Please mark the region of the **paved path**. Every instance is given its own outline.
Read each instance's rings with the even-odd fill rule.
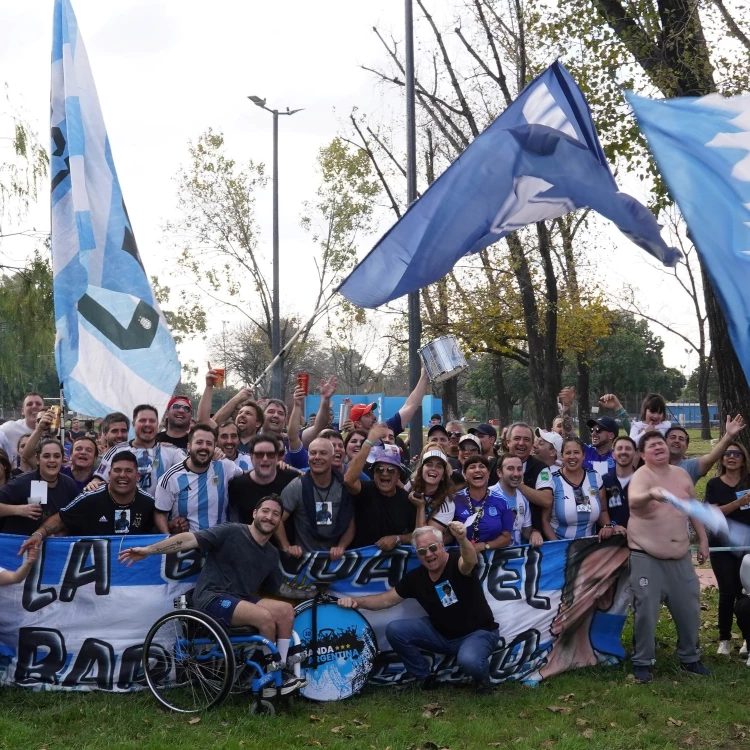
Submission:
[[[696,570],[699,580],[701,589],[712,587],[717,587],[716,579],[713,570],[709,568],[705,569],[701,568]]]

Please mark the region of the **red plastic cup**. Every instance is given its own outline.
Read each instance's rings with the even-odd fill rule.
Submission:
[[[297,386],[304,390],[304,395],[306,396],[308,395],[309,381],[309,373],[298,373],[296,377]]]

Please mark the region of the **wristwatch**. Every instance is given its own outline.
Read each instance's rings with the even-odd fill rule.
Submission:
[[[484,544],[484,551],[486,551],[490,550],[490,544],[486,542]]]

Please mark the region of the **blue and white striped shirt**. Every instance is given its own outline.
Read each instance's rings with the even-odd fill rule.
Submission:
[[[157,443],[151,448],[137,448],[126,442],[114,446],[103,455],[99,466],[94,475],[107,483],[113,457],[121,451],[126,451],[135,455],[138,464],[139,478],[138,487],[150,495],[154,494],[157,484],[166,471],[185,459],[185,451],[171,444],[165,443]]]
[[[596,525],[601,513],[601,506],[599,498],[599,489],[602,485],[602,478],[594,470],[586,470],[583,481],[580,487],[574,487],[564,476],[560,471],[553,472],[554,488],[554,498],[551,512],[550,523],[558,539],[571,539],[594,535],[596,531]]]

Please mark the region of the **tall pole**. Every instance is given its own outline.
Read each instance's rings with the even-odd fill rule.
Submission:
[[[280,351],[279,289],[279,180],[278,157],[278,110],[274,109],[273,113],[273,262],[272,317],[272,358],[276,358]],[[272,370],[272,385],[271,392],[273,398],[281,399],[281,392],[283,361],[280,357]]]
[[[412,0],[405,0],[405,55],[406,105],[407,165],[407,203],[411,204],[417,197],[416,144],[415,85]],[[421,364],[418,352],[421,342],[421,322],[419,290],[408,294],[409,348],[409,385],[410,393],[416,387],[421,375]],[[410,424],[410,453],[413,457],[421,452],[423,443],[422,424],[422,408],[420,404]]]

